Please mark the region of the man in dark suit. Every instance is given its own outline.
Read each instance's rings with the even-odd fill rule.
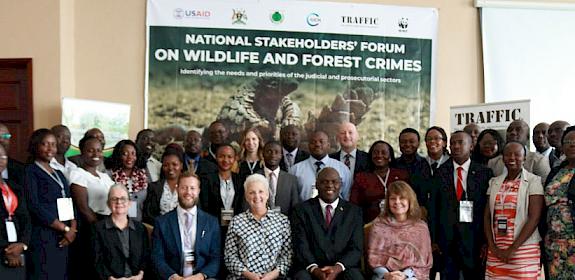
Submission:
[[[2,178],[6,180],[9,179],[13,181],[20,186],[24,185],[25,172],[25,168],[24,164],[8,156],[7,166],[1,174]],[[1,123],[0,124],[0,145],[2,145],[8,154],[9,150],[11,135],[9,130],[7,126]]]
[[[216,159],[216,152],[219,146],[223,144],[228,143],[229,131],[225,125],[222,121],[217,120],[212,122],[208,128],[209,145],[207,149],[203,154],[202,157],[215,164],[217,164]]]
[[[281,128],[280,135],[280,139],[283,149],[282,155],[282,159],[280,163],[280,168],[284,171],[289,172],[290,168],[297,163],[305,160],[309,157],[309,153],[298,148],[301,141],[301,131],[297,126],[293,125],[288,125]]]
[[[157,218],[153,232],[152,263],[161,279],[179,280],[183,279],[200,280],[216,277],[219,271],[221,258],[220,254],[221,250],[220,229],[217,219],[201,210],[197,206],[200,190],[200,181],[196,174],[185,172],[180,176],[177,188],[179,205],[175,210]]]
[[[363,279],[359,268],[363,250],[363,226],[361,209],[339,197],[341,179],[338,173],[334,168],[326,167],[319,172],[316,182],[319,195],[306,201],[295,207],[291,217],[291,221],[294,249],[294,263],[295,279],[347,279],[352,280]]]
[[[329,154],[330,157],[340,161],[346,165],[351,170],[352,179],[356,173],[363,172],[368,170],[368,154],[365,152],[357,149],[357,144],[359,137],[356,126],[350,122],[344,122],[340,124],[337,136],[337,139],[341,147],[340,151]]]
[[[452,133],[450,140],[450,146],[452,158],[441,166],[437,171],[434,188],[432,192],[430,211],[431,218],[429,222],[434,250],[440,249],[441,255],[441,260],[444,266],[441,272],[441,279],[460,279],[461,274],[466,279],[483,279],[483,259],[485,240],[483,232],[483,215],[486,203],[486,193],[492,173],[490,169],[470,160],[470,155],[472,140],[470,135],[462,131]]]
[[[282,156],[282,148],[280,143],[276,141],[271,141],[265,144],[263,154],[265,166],[261,173],[270,181],[270,192],[269,205],[272,210],[278,206],[283,214],[289,216],[294,206],[299,203],[299,197],[297,177],[284,171],[279,168]]]
[[[184,170],[193,170],[193,172],[202,178],[205,178],[206,174],[213,173],[217,173],[217,165],[214,163],[206,159],[201,157],[202,137],[200,133],[193,130],[187,132],[184,142],[185,155],[184,156]]]

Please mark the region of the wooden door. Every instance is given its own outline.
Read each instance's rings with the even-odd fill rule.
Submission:
[[[21,59],[0,59],[0,122],[6,125],[12,134],[8,156],[24,162],[28,155],[27,150],[28,140],[33,130],[33,115],[32,92],[32,58],[25,58]]]

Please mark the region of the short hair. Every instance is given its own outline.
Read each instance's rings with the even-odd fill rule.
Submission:
[[[407,219],[416,221],[422,219],[422,212],[419,206],[416,195],[411,186],[407,182],[399,180],[392,183],[388,186],[386,195],[385,200],[385,205],[383,213],[383,216],[388,217],[394,217],[390,209],[390,205],[389,198],[392,194],[397,195],[408,200],[409,204],[409,210],[407,214]]]
[[[387,142],[382,140],[376,140],[371,146],[368,152],[368,164],[369,170],[373,171],[375,170],[375,166],[372,159],[373,153],[374,150],[376,145],[383,144],[387,146],[389,151],[390,156],[389,163],[388,162],[389,167],[394,166],[396,161],[393,147]]]
[[[30,137],[28,148],[28,151],[32,160],[36,159],[37,154],[39,149],[38,148],[38,147],[45,137],[51,135],[55,137],[54,133],[50,130],[45,128],[41,128],[34,131]]]
[[[173,155],[177,157],[179,161],[183,164],[184,162],[184,152],[180,145],[176,143],[170,143],[170,144],[166,146],[163,153],[161,157],[161,161],[162,163],[165,157]]]
[[[108,195],[107,197],[108,203],[110,200],[110,196],[113,189],[120,189],[124,191],[127,195],[129,199],[129,192],[125,185],[124,185],[121,183],[115,183],[110,187],[108,191]]]
[[[472,136],[468,133],[462,130],[457,130],[453,132],[452,131],[451,136],[458,134],[463,134],[467,136],[468,138],[469,141],[470,139],[470,144],[472,144]]]
[[[136,140],[137,143],[138,139],[140,139],[141,136],[142,138],[142,134],[149,132],[153,133],[155,132],[151,129],[143,129],[141,130],[137,133]]]
[[[244,189],[244,193],[247,193],[247,189],[249,185],[255,183],[259,183],[263,184],[264,187],[268,193],[269,196],[269,182],[264,175],[263,175],[256,173],[247,177],[243,185]]]
[[[236,149],[229,143],[226,143],[219,145],[217,149],[216,150],[216,156],[217,154],[222,148],[227,147],[231,148],[233,151],[235,156],[236,153],[237,155]]]
[[[50,130],[54,133],[56,133],[56,131],[63,129],[70,131],[68,127],[62,124],[57,124],[59,125],[54,125]]]
[[[564,139],[568,133],[573,132],[571,131],[575,131],[575,126],[570,126],[566,128],[562,135],[561,139],[561,143],[563,146],[564,140]]]
[[[99,142],[103,149],[103,147],[102,142],[97,138],[95,136],[89,135],[85,135],[87,136],[83,136],[81,140],[80,138],[79,145],[79,149],[81,153],[84,149],[88,141],[93,140],[95,140]]]
[[[434,130],[438,131],[441,135],[445,143],[447,143],[448,138],[446,133],[444,129],[442,127],[436,126],[432,126],[427,129],[425,135],[425,140],[430,132],[430,131]],[[447,146],[446,144],[443,148],[443,154],[449,154],[449,152],[447,148]]]
[[[416,134],[417,138],[418,141],[422,141],[420,139],[420,135],[418,131],[413,128],[405,128],[400,132],[399,137],[401,137],[401,135],[408,133],[412,133]]]
[[[272,141],[268,141],[264,146],[264,149],[270,146],[279,146],[281,148],[282,146],[280,142],[275,140],[270,140]]]
[[[342,179],[341,176],[337,170],[338,169],[336,169],[332,167],[326,167],[322,169],[318,172],[318,173],[316,177],[316,179],[320,177],[320,175],[321,175],[329,170],[333,170],[338,176],[340,183],[342,183]]]
[[[506,143],[505,143],[502,150],[504,151],[507,146],[511,144],[519,144],[523,149],[524,153],[524,157],[527,156],[527,150],[526,146],[522,143],[518,141],[510,141]],[[502,154],[503,156],[503,153]]]
[[[195,178],[200,184],[200,189],[201,187],[201,181],[199,176],[192,171],[188,170],[189,171],[183,171],[178,178],[178,184],[180,184],[180,181],[185,178]]]

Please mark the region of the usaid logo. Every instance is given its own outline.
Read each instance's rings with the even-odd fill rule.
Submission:
[[[374,28],[379,26],[380,22],[379,18],[375,17],[352,16],[341,16],[341,24],[344,26],[366,27]]]
[[[321,19],[319,15],[316,13],[311,13],[307,16],[306,21],[308,25],[313,27],[318,25],[321,23]]]
[[[207,10],[185,10],[180,8],[176,8],[178,9],[175,9],[173,14],[176,19],[190,18],[201,19],[209,19],[211,15],[211,11]]]

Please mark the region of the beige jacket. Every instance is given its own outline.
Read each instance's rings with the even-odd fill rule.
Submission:
[[[547,177],[551,169],[549,162],[548,157],[545,157],[540,154],[533,152],[529,151],[525,159],[523,166],[529,172],[541,177],[541,183],[544,184]],[[506,168],[502,159],[502,154],[488,161],[488,166],[493,172],[495,177],[507,174]]]

